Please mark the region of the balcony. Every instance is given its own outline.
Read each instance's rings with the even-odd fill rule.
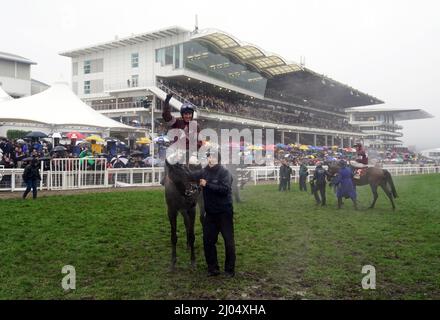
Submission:
[[[403,137],[403,133],[399,132],[394,132],[382,130],[378,129],[380,130],[363,130],[361,131],[369,135],[379,135],[393,137]]]

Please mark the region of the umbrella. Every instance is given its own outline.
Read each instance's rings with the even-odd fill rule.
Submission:
[[[28,133],[25,137],[30,138],[44,138],[48,137],[45,133],[36,131]]]
[[[99,136],[97,135],[92,135],[88,137],[84,140],[91,142],[92,141],[96,141],[97,143],[100,142],[101,142],[101,143],[106,141]]]
[[[90,142],[81,140],[80,141],[76,141],[76,145],[85,146],[85,145],[90,146]]]
[[[74,131],[72,132],[67,133],[67,135],[66,135],[68,139],[84,139],[85,137],[86,136],[76,131]]]
[[[154,160],[153,159],[152,157],[148,157],[143,160],[143,162],[148,166],[152,166],[153,162],[154,161],[154,166],[157,166],[161,164],[161,163],[160,159],[154,158]]]
[[[170,139],[166,136],[159,136],[153,139],[155,140],[152,140],[156,143],[169,143],[170,141]]]
[[[266,145],[265,148],[265,150],[274,151],[275,147],[274,145]]]
[[[18,139],[16,142],[19,144],[25,144],[26,142],[22,139]]]
[[[119,141],[119,139],[111,137],[108,137],[104,140],[108,143],[112,143],[115,142],[115,143]]]
[[[52,136],[52,138],[57,138],[61,139],[62,137],[60,133],[54,133],[50,136]]]
[[[301,150],[307,150],[310,148],[306,145],[302,145],[298,148]]]
[[[139,139],[136,142],[136,144],[150,144],[151,142],[150,138],[146,137],[143,137]]]
[[[54,152],[64,152],[68,150],[63,146],[60,145],[55,147],[51,150]]]
[[[125,165],[127,164],[129,160],[126,157],[122,156],[118,156],[113,158],[112,158],[110,162],[111,162],[113,166],[115,163],[120,162],[124,164]]]

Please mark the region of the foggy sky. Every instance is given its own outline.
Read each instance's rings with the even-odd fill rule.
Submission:
[[[384,0],[338,0],[242,1],[238,0],[198,1],[148,1],[126,0],[122,1],[82,0],[1,0],[0,19],[0,51],[18,54],[37,62],[32,68],[32,77],[49,84],[60,80],[71,81],[71,66],[69,58],[58,56],[59,52],[112,40],[116,35],[123,37],[176,25],[192,30],[194,26],[195,14],[198,14],[199,28],[215,28],[229,33],[241,40],[257,45],[265,50],[279,54],[288,60],[299,62],[301,56],[306,56],[306,67],[386,101],[386,107],[405,108],[422,108],[434,115],[434,119],[406,121],[400,123],[404,126],[404,144],[417,146],[418,150],[440,146],[440,2],[433,0],[404,1]]]

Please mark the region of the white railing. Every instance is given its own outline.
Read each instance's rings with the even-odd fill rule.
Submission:
[[[421,174],[431,174],[440,173],[440,166],[417,166],[419,167],[411,166],[388,166],[383,168],[387,170],[391,173],[392,176],[416,175]],[[249,167],[246,169],[251,171],[251,180],[256,184],[262,181],[274,181],[279,182],[279,166],[266,166],[262,167]],[[299,182],[299,166],[291,166],[292,172],[292,178],[293,182]],[[315,166],[307,166],[309,172],[308,181],[310,181],[314,174]],[[325,168],[327,166],[322,166]]]
[[[69,158],[67,159],[52,159],[50,163],[50,167],[48,172],[49,178],[47,185],[47,190],[61,190],[78,189],[99,188],[106,187],[108,184],[106,180],[108,176],[106,172],[107,168],[107,160],[103,158],[86,158],[76,159]]]
[[[101,188],[111,188],[145,186],[143,187],[159,186],[164,173],[164,167],[130,168],[107,168],[107,163],[106,159],[98,158],[84,158],[82,159],[55,159],[51,160],[50,165],[45,167],[42,162],[40,171],[42,179],[39,186],[41,190],[67,190]],[[23,169],[8,169],[0,168],[0,191],[23,191],[25,188],[25,184],[22,178]],[[279,182],[279,166],[264,166],[260,167],[249,167],[237,170],[243,170],[249,172],[249,182],[256,184],[263,182],[270,182],[275,183]],[[440,166],[397,166],[391,167],[389,166],[385,168],[394,176],[399,176],[440,173]],[[292,166],[292,179],[294,183],[299,181],[299,166]],[[313,165],[308,167],[309,172],[308,181],[312,178],[315,168]]]

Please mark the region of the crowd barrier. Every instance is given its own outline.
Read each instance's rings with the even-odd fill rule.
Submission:
[[[105,188],[132,187],[139,186],[159,186],[164,173],[164,167],[130,168],[109,168],[106,159],[101,158],[75,159],[53,159],[49,162],[41,162],[40,171],[42,179],[39,185],[40,190],[69,190],[82,189]],[[260,167],[249,167],[237,169],[237,175],[248,177],[248,182],[255,184],[263,182],[275,183],[279,182],[279,166],[262,166]],[[22,178],[24,169],[7,169],[0,167],[0,191],[21,191],[25,190],[25,184]],[[387,166],[386,169],[394,176],[428,174],[440,173],[440,166]],[[292,183],[299,182],[299,166],[291,166],[292,170]],[[309,180],[312,178],[315,168],[314,166],[309,166]]]
[[[429,174],[440,173],[440,166],[388,166],[383,168],[390,172],[392,176],[403,176],[408,175]],[[249,167],[245,170],[249,170],[251,174],[251,180],[255,185],[262,181],[268,181],[279,182],[279,166],[264,166],[262,167]],[[291,166],[292,172],[292,182],[299,182],[299,166]],[[315,166],[308,166],[308,171],[309,173],[308,180],[309,182],[312,178],[315,170]],[[323,167],[327,169],[325,165]]]

